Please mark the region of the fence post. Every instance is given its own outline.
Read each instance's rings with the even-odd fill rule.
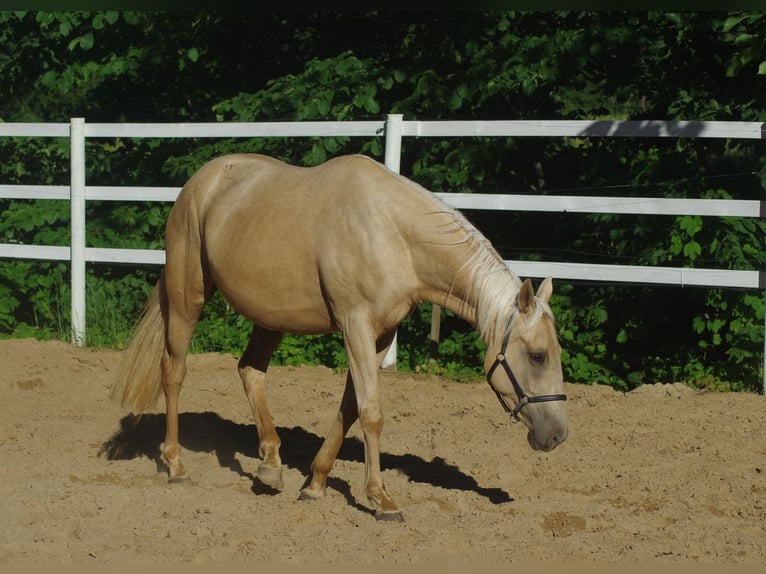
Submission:
[[[386,118],[385,133],[385,164],[392,172],[399,173],[400,169],[401,150],[402,142],[402,132],[403,114],[388,114]],[[388,351],[381,364],[381,368],[396,370],[397,366],[397,336],[395,335],[392,343]]]
[[[438,349],[440,341],[441,309],[440,305],[432,304],[431,323],[429,346],[429,362],[436,362],[438,357]]]
[[[85,275],[85,131],[84,118],[71,118],[70,125],[70,155],[71,169],[70,192],[71,228],[70,252],[71,288],[71,339],[73,344],[77,346],[84,346],[86,330]]]

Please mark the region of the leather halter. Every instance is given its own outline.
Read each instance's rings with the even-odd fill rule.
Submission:
[[[506,349],[509,343],[510,336],[512,325],[516,315],[515,310],[509,321],[508,327],[501,344],[501,352],[498,353],[494,362],[488,371],[486,377],[487,381],[491,388],[495,393],[505,412],[510,415],[514,422],[520,421],[519,414],[524,406],[531,403],[536,403],[558,401],[566,401],[568,397],[564,394],[557,394],[533,396],[529,396],[521,387],[518,381],[506,359],[505,355],[502,351]],[[513,386],[518,399],[518,404],[512,409],[507,403],[500,392],[495,389],[491,382],[491,378],[498,366],[502,367]]]

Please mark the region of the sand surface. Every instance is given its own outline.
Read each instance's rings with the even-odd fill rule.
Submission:
[[[485,383],[459,383],[433,376],[381,372],[385,420],[382,442],[382,462],[387,489],[404,511],[405,523],[376,522],[364,494],[364,452],[358,423],[351,430],[329,480],[327,497],[314,503],[297,500],[312,459],[337,409],[345,375],[322,367],[272,367],[268,392],[273,417],[281,436],[285,489],[278,493],[267,491],[253,477],[258,464],[257,433],[231,355],[207,354],[190,356],[188,377],[181,398],[181,441],[191,482],[171,485],[156,456],[164,431],[164,404],[138,421],[108,399],[121,353],[32,340],[3,340],[0,351],[0,562],[149,563],[172,562],[382,563],[637,562],[764,563],[766,549],[766,399],[760,395],[699,393],[681,385],[650,385],[626,394],[601,386],[567,385],[570,431],[568,442],[549,454],[531,451],[524,427],[510,423]]]

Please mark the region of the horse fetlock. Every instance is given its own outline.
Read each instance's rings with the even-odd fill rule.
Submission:
[[[372,484],[367,486],[366,491],[366,495],[369,501],[375,508],[383,511],[398,510],[397,506],[386,492],[385,487],[381,484]]]
[[[160,450],[162,454],[162,458],[167,467],[169,476],[169,482],[174,483],[184,482],[189,480],[189,475],[182,463],[180,459],[180,446],[176,444],[172,445],[165,445],[164,443],[160,445]]]
[[[380,489],[377,493],[373,495],[368,490],[368,498],[376,510],[375,515],[376,520],[385,521],[390,521],[403,522],[404,518],[403,514],[399,508],[387,494],[384,489]]]
[[[268,442],[263,438],[259,447],[259,456],[265,465],[278,468],[281,467],[281,458],[279,454],[280,442],[278,441],[272,443]]]
[[[299,496],[299,500],[318,500],[326,496],[326,486],[324,481],[318,480],[315,477],[308,486],[302,489]]]
[[[188,481],[191,477],[179,459],[171,460],[165,460],[167,465],[169,477],[168,481],[171,483],[180,483]]]

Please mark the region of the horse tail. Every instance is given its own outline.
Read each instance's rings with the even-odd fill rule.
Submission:
[[[117,380],[111,394],[113,400],[134,411],[145,412],[154,407],[162,391],[161,378],[161,360],[166,348],[166,322],[167,294],[163,272],[143,308],[131,339],[125,352],[124,357],[117,374]]]

